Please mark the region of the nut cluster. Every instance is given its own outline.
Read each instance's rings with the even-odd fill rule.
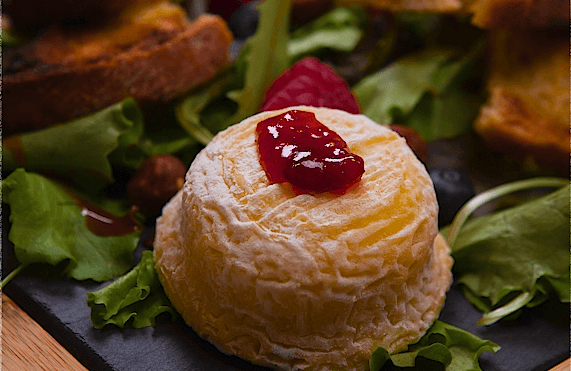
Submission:
[[[181,160],[174,156],[170,155],[156,155],[149,158],[142,164],[127,185],[127,194],[131,203],[139,207],[141,211],[146,217],[151,218],[159,216],[165,203],[173,197],[183,187],[186,171],[186,167]]]

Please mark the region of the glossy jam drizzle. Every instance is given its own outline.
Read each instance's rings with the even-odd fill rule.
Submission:
[[[126,215],[120,217],[112,214],[97,206],[90,203],[82,198],[72,194],[72,198],[76,204],[80,207],[82,216],[84,217],[87,228],[94,234],[103,237],[114,236],[118,236],[130,234],[142,229],[142,223],[138,221],[135,215],[138,210],[136,207],[132,207]]]
[[[298,193],[317,193],[324,192],[343,193],[350,187],[358,182],[364,172],[364,162],[362,158],[350,152],[346,143],[339,135],[318,121],[313,113],[295,110],[291,110],[282,114],[267,119],[258,123],[256,130],[260,161],[271,183],[289,182]]]

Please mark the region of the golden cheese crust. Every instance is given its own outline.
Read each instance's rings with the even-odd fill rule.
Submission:
[[[169,298],[188,324],[223,352],[240,356],[254,363],[282,370],[365,370],[371,353],[380,345],[392,352],[401,350],[421,336],[437,317],[452,279],[449,249],[437,229],[438,208],[432,183],[424,167],[398,134],[362,116],[325,108],[294,107],[315,113],[318,120],[343,137],[352,152],[364,158],[365,172],[360,183],[343,194],[296,195],[288,184],[270,184],[259,162],[255,137],[257,122],[286,110],[259,113],[220,133],[197,157],[188,171],[184,187],[167,205],[157,223],[154,255],[158,274]]]

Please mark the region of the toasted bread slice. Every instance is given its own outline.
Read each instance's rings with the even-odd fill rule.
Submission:
[[[570,5],[569,0],[478,0],[469,5],[470,9],[473,14],[472,23],[480,28],[489,29],[520,29],[543,28],[567,28],[569,23]]]
[[[127,10],[120,15],[116,23],[109,24],[101,29],[69,29],[53,28],[35,41],[23,47],[5,53],[3,89],[3,125],[4,135],[35,130],[66,121],[98,110],[129,96],[135,98],[139,103],[168,101],[210,79],[229,64],[228,50],[232,40],[232,35],[224,21],[217,16],[205,15],[192,22],[187,19],[181,7],[167,2]]]
[[[181,32],[188,28],[192,23],[187,17],[182,7],[168,2],[153,3],[155,4],[133,4],[117,15],[103,23],[99,23],[95,26],[89,25],[81,25],[69,26],[53,25],[33,41],[17,50],[18,58],[34,61],[38,64],[44,65],[80,63],[90,60],[94,60],[106,55],[115,55],[127,51],[129,47],[153,37],[158,34],[177,33]],[[6,62],[11,66],[12,61],[9,54]]]
[[[570,79],[568,50],[569,46],[567,32],[537,32],[529,33],[505,31],[493,31],[490,36],[490,73],[488,81],[489,100],[481,110],[480,116],[475,123],[475,129],[491,146],[522,159],[530,159],[541,165],[556,169],[562,174],[568,174],[570,146],[569,83]]]
[[[569,1],[563,0],[335,0],[340,4],[368,5],[376,8],[393,12],[415,12],[438,13],[473,14],[472,23],[480,28],[489,29],[516,29],[539,28],[558,28],[565,27],[569,21]]]
[[[14,27],[18,32],[30,33],[54,23],[64,22],[71,23],[86,23],[99,21],[106,18],[114,16],[128,6],[136,2],[157,2],[157,0],[84,0],[80,1],[74,0],[53,0],[49,1],[37,0],[3,0],[3,14],[8,15],[13,22]]]
[[[462,0],[337,0],[338,3],[345,5],[368,5],[378,9],[394,12],[403,12],[401,11],[436,13],[456,13],[461,11],[465,8]]]

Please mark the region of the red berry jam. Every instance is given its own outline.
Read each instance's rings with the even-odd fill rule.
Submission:
[[[271,183],[289,182],[297,193],[317,193],[324,192],[343,193],[350,187],[358,182],[364,172],[364,162],[362,158],[350,152],[346,143],[338,134],[328,128],[317,120],[314,113],[295,110],[286,112],[259,122],[256,129],[258,149],[261,163]]]

